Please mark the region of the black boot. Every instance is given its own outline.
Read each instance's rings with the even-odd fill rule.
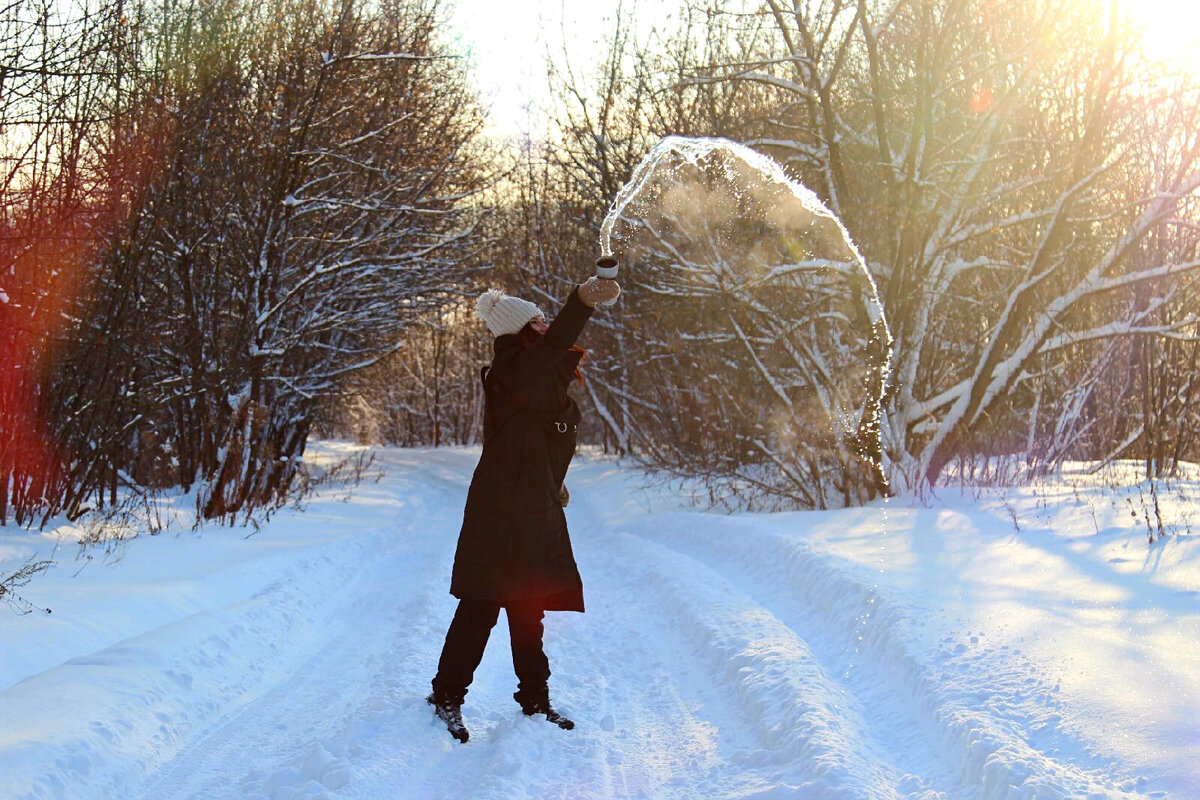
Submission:
[[[520,704],[524,714],[528,716],[541,713],[546,716],[547,721],[557,725],[562,729],[569,730],[574,729],[574,722],[553,709],[548,698],[548,691],[526,694],[519,691],[512,696]]]
[[[469,738],[469,733],[463,722],[461,712],[462,699],[439,696],[435,693],[431,693],[427,698],[427,702],[434,706],[436,716],[444,722],[448,731],[452,737],[461,743],[466,743]]]

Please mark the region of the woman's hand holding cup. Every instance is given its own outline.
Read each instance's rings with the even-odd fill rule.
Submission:
[[[614,280],[593,276],[578,287],[579,299],[585,304],[593,308],[598,305],[609,305],[617,299],[621,292],[619,284]]]
[[[612,305],[620,295],[621,290],[615,279],[618,272],[619,262],[613,255],[603,255],[596,260],[597,274],[580,286],[579,291],[580,299],[590,307]]]

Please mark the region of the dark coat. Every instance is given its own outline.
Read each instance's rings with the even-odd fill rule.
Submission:
[[[541,339],[524,348],[517,333],[496,337],[493,362],[485,372],[485,418],[483,451],[470,485],[453,568],[451,593],[460,599],[471,598],[506,605],[518,601],[540,605],[545,610],[584,611],[582,583],[573,554],[559,492],[574,452],[580,411],[566,391],[582,354],[570,349],[593,311],[573,293]]]

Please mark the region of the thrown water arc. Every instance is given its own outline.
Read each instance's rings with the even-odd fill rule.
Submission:
[[[664,138],[649,151],[634,170],[630,178],[618,192],[601,226],[600,237],[601,258],[596,260],[598,268],[601,261],[614,260],[611,241],[613,229],[627,207],[645,187],[660,164],[670,155],[680,156],[694,166],[700,166],[700,160],[720,150],[756,169],[767,180],[787,187],[807,210],[836,224],[872,294],[868,307],[872,323],[882,322],[886,325],[876,285],[860,253],[841,221],[820,199],[813,191],[790,177],[776,161],[752,148],[729,139],[716,137],[688,137],[672,135]]]
[[[618,263],[611,244],[614,228],[627,210],[651,183],[659,167],[673,158],[680,159],[698,169],[704,169],[703,161],[715,154],[721,154],[751,168],[769,184],[785,187],[807,212],[834,225],[849,254],[850,268],[856,274],[862,288],[861,300],[872,330],[867,336],[882,352],[882,363],[878,364],[877,383],[868,391],[875,396],[865,409],[865,421],[873,428],[877,451],[870,458],[883,484],[888,483],[883,464],[882,432],[883,424],[882,396],[890,372],[892,339],[876,284],[865,261],[841,220],[820,199],[814,192],[789,176],[777,161],[742,144],[723,138],[668,136],[656,144],[637,165],[630,178],[618,192],[601,226],[600,243],[601,257],[597,259],[597,274],[602,277],[616,277]]]

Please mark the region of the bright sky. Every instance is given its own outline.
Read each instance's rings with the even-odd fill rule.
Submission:
[[[1118,0],[1138,21],[1147,26],[1145,44],[1160,51],[1161,56],[1168,59],[1182,57],[1190,45],[1192,58],[1196,56],[1196,48],[1200,41],[1200,0]],[[1094,0],[1099,8],[1106,9],[1108,4],[1103,0]]]
[[[564,41],[568,43],[567,54],[577,74],[588,75],[590,67],[604,54],[604,38],[614,27],[620,0],[454,0],[456,7],[452,22],[459,32],[463,49],[472,56],[476,78],[492,111],[491,121],[493,132],[502,135],[517,135],[538,126],[530,121],[530,115],[549,103],[544,57],[548,51],[561,60]],[[1165,58],[1181,58],[1190,43],[1194,56],[1200,43],[1200,0],[1119,0],[1133,15],[1148,26],[1147,43]],[[639,33],[643,34],[655,23],[662,25],[680,4],[671,0],[625,0],[625,13],[637,5]],[[1098,13],[1107,13],[1109,0],[1094,0]]]
[[[614,0],[454,0],[456,6],[452,21],[460,33],[463,49],[471,55],[476,78],[492,111],[492,128],[498,134],[516,135],[530,130],[530,105],[534,112],[549,103],[545,58],[548,51],[561,63],[565,41],[569,44],[567,56],[573,69],[585,76],[605,51],[604,40],[614,29],[620,1]],[[645,32],[654,21],[664,19],[676,3],[648,1],[639,4],[639,30]],[[633,3],[626,0],[626,15]]]

